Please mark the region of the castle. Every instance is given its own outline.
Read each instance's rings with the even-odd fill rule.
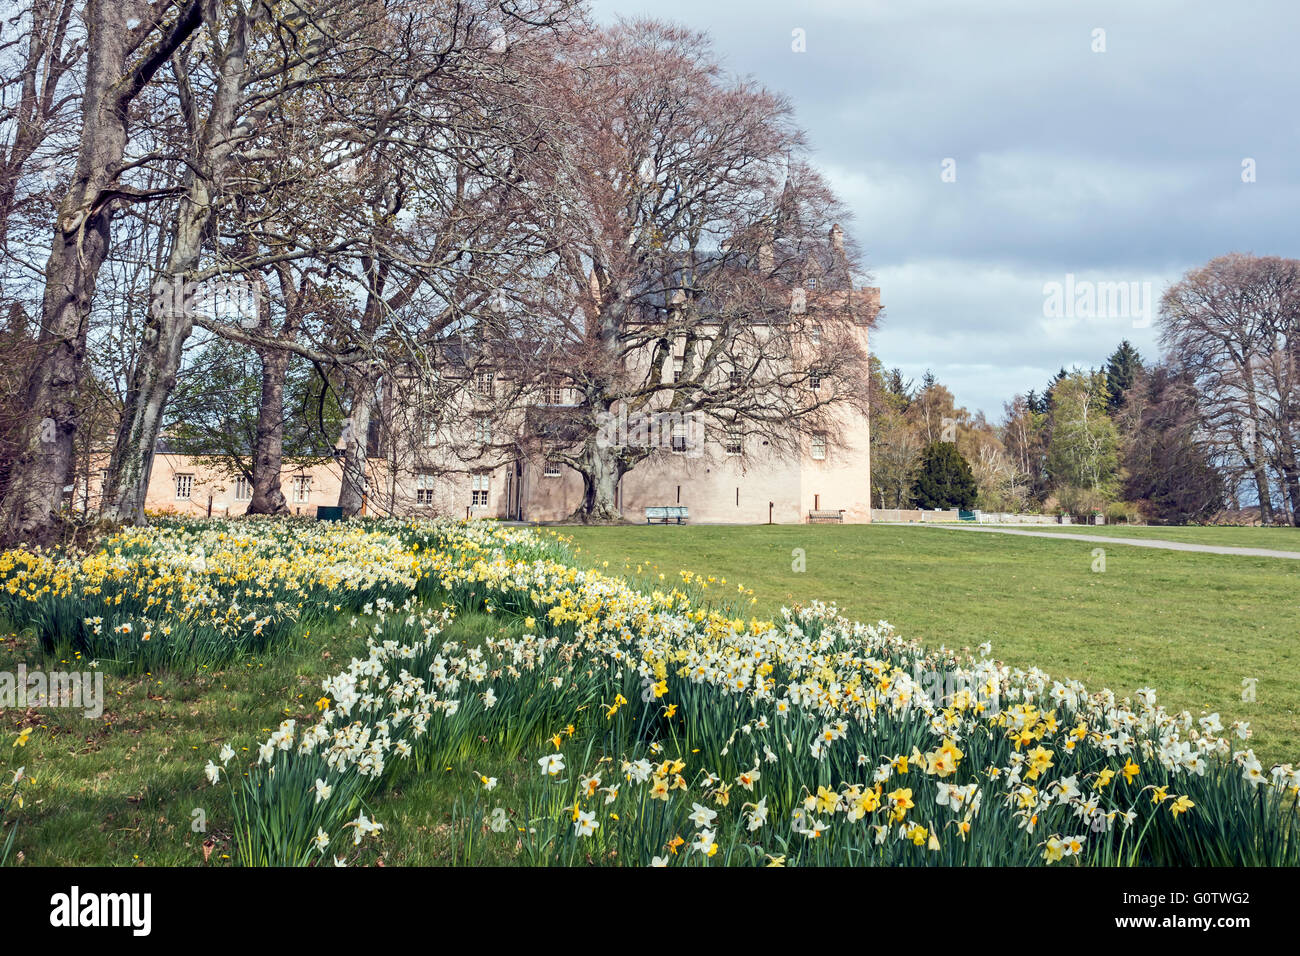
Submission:
[[[366,514],[476,517],[529,522],[561,522],[584,503],[584,477],[527,438],[563,433],[566,421],[579,415],[577,389],[560,377],[512,389],[508,369],[477,366],[462,357],[441,374],[453,383],[453,413],[428,412],[418,399],[421,389],[392,374],[386,382],[368,438],[365,508]],[[651,443],[653,452],[621,477],[615,492],[616,508],[625,521],[644,522],[649,508],[686,507],[689,522],[729,524],[796,523],[819,520],[865,523],[871,520],[870,426],[864,402],[852,407],[837,407],[816,426],[777,446],[760,433],[704,427],[686,415],[676,419],[661,415],[629,423],[625,414],[605,422],[600,440],[616,443]],[[815,370],[796,387],[818,389],[817,354],[850,344],[865,356],[869,322],[880,310],[880,289],[831,281],[814,263],[793,293],[791,310],[801,321],[802,362]],[[163,440],[157,448],[146,499],[146,511],[221,516],[244,514],[252,497],[251,482],[212,461],[174,453]],[[309,515],[338,503],[344,473],[341,450],[336,458],[284,465],[280,484],[291,513]],[[832,301],[853,311],[846,338],[823,340],[817,310]],[[95,508],[103,472],[74,490],[74,507]],[[661,372],[667,384],[689,359],[679,344]],[[509,395],[504,407],[499,392]]]

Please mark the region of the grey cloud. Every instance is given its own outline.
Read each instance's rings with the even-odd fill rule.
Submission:
[[[823,1],[796,4],[781,0],[595,0],[598,17],[652,15],[708,30],[729,68],[790,95],[822,166],[856,215],[852,227],[881,289],[888,316],[874,343],[882,362],[917,376],[929,366],[963,404],[995,417],[1009,396],[1041,385],[1060,366],[1097,364],[1125,337],[1150,358],[1158,355],[1154,329],[1133,329],[1123,321],[1043,325],[1042,285],[1071,273],[1101,281],[1152,280],[1162,284],[1214,256],[1235,250],[1298,256],[1294,225],[1300,213],[1300,135],[1292,118],[1300,86],[1294,64],[1300,3],[1273,0],[1242,5],[1202,0],[1046,4],[1040,0]],[[940,182],[940,162],[957,159],[957,183]],[[1257,163],[1257,183],[1241,182],[1241,162],[1247,156]],[[806,30],[808,53],[790,52],[793,28]],[[1105,29],[1107,52],[1091,53],[1092,30]]]

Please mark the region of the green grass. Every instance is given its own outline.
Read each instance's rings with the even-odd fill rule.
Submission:
[[[996,526],[1017,530],[1087,534],[1121,538],[1125,537],[1163,540],[1212,546],[1258,548],[1300,552],[1300,528],[1264,527],[1210,527],[1180,526],[1176,527],[1111,525],[1096,526],[1078,525],[1057,526],[1019,525]]]
[[[1120,547],[1105,549],[1106,572],[1093,572],[1095,543],[881,525],[871,526],[638,527],[562,529],[573,537],[579,560],[635,577],[637,563],[652,580],[684,568],[726,579],[711,586],[722,596],[734,600],[737,582],[755,590],[755,611],[769,616],[783,606],[816,598],[837,602],[849,617],[871,622],[888,619],[904,635],[930,646],[971,647],[991,641],[995,657],[1019,667],[1038,666],[1059,679],[1076,678],[1095,691],[1107,686],[1121,695],[1149,685],[1169,707],[1251,721],[1257,754],[1265,761],[1294,761],[1300,754],[1300,563],[1281,559],[1239,557]],[[1255,703],[1242,702],[1242,678],[1257,678]],[[792,571],[793,549],[805,551],[806,571]],[[1268,531],[1274,529],[1180,529],[1188,531]]]
[[[26,800],[13,853],[22,852],[22,865],[202,865],[205,838],[214,840],[208,865],[230,865],[230,812],[227,803],[203,778],[203,766],[224,741],[251,746],[287,717],[311,722],[322,679],[339,671],[353,654],[364,655],[365,638],[355,636],[348,616],[329,629],[319,629],[262,658],[191,677],[164,674],[135,677],[105,676],[105,714],[93,720],[74,710],[46,708],[26,713],[12,707],[0,713],[0,777],[6,785],[19,765],[36,781],[22,789]],[[452,809],[456,798],[472,791],[467,773],[471,768],[502,780],[497,794],[504,802],[529,769],[517,761],[497,760],[417,779],[402,779],[384,799],[380,816],[391,831],[384,843],[387,865],[431,865],[452,863],[462,841],[452,833]],[[0,672],[24,662],[32,669],[40,659],[31,636],[17,635],[0,643]],[[498,623],[484,614],[468,614],[448,628],[447,637],[475,644],[498,629]],[[508,834],[491,834],[499,852],[487,854],[487,862],[509,862],[514,845]],[[24,748],[11,746],[23,725],[35,728]],[[192,830],[196,808],[206,814],[206,832]],[[85,669],[75,662],[61,665],[68,670]]]

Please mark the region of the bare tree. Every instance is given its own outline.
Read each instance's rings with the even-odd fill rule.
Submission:
[[[1227,462],[1226,479],[1231,490],[1241,476],[1253,483],[1264,524],[1274,523],[1278,511],[1290,510],[1293,523],[1300,512],[1300,474],[1297,470],[1297,430],[1300,426],[1300,397],[1297,393],[1297,324],[1300,320],[1300,262],[1272,257],[1257,257],[1235,253],[1212,260],[1203,267],[1190,271],[1163,295],[1161,340],[1177,370],[1188,373],[1195,383],[1206,443],[1212,446],[1211,457]],[[1282,508],[1275,506],[1273,491],[1275,477],[1285,499]]]
[[[671,452],[676,435],[657,443],[611,437],[610,431],[655,429],[657,422],[739,437],[762,435],[768,454],[787,453],[846,408],[865,409],[867,390],[866,328],[875,318],[877,304],[854,286],[855,254],[836,222],[844,212],[818,175],[790,157],[805,145],[786,101],[750,83],[724,77],[704,35],[650,21],[636,21],[574,37],[540,81],[540,98],[559,108],[551,134],[536,154],[528,180],[534,188],[527,223],[549,239],[554,268],[529,286],[507,291],[530,318],[531,335],[514,339],[507,365],[533,384],[562,386],[574,397],[571,406],[550,413],[563,419],[563,429],[536,422],[526,432],[530,452],[570,466],[584,478],[584,498],[574,517],[586,521],[618,521],[617,488],[624,473],[652,455]]]
[[[9,234],[22,204],[40,205],[55,161],[38,153],[66,124],[67,117],[76,101],[76,92],[68,82],[86,50],[79,29],[77,0],[27,0],[7,8],[0,24],[0,69],[5,80],[0,83],[0,256],[9,259]],[[40,181],[32,188],[27,182],[35,173]]]
[[[254,345],[264,357],[268,424],[275,420],[276,349],[293,352],[312,360],[340,384],[347,417],[341,441],[343,479],[340,504],[349,515],[360,511],[365,494],[371,417],[385,370],[416,357],[431,337],[486,300],[494,265],[510,257],[508,206],[500,198],[510,185],[511,154],[520,147],[498,134],[524,124],[502,121],[502,113],[521,105],[518,79],[532,54],[526,41],[545,36],[562,24],[573,4],[564,0],[542,0],[500,8],[484,0],[450,3],[409,0],[402,4],[368,4],[384,15],[354,48],[329,51],[330,72],[314,69],[309,83],[290,98],[298,121],[287,135],[275,128],[232,161],[257,166],[246,175],[259,207],[246,224],[226,225],[226,233],[245,231],[240,254],[191,275],[276,268],[292,258],[328,270],[353,297],[314,330],[315,342],[294,341],[309,331],[293,326],[274,337],[212,316],[194,316],[194,322],[237,342]],[[299,134],[302,116],[320,110],[338,117],[305,142]],[[274,460],[274,434],[264,431],[266,453],[258,456],[268,482]],[[464,260],[473,260],[475,271],[467,274]],[[325,31],[337,43],[340,30]]]
[[[210,248],[227,175],[238,150],[260,133],[282,99],[306,86],[331,80],[330,60],[352,60],[353,45],[370,51],[382,36],[383,11],[365,0],[289,5],[285,14],[267,0],[256,0],[247,7],[240,1],[214,5],[200,44],[190,44],[171,59],[186,136],[185,172],[171,229],[169,258],[159,277],[161,293],[154,302],[145,331],[144,348],[134,368],[108,476],[104,516],[108,521],[144,523],[144,501],[159,429],[194,321],[194,307],[186,288],[195,285],[205,247]],[[195,73],[202,72],[211,93],[201,100]],[[242,258],[241,272],[256,275],[258,264]]]
[[[19,452],[0,506],[0,533],[10,537],[36,537],[49,533],[73,471],[78,396],[84,377],[88,321],[99,270],[108,252],[113,216],[120,203],[152,197],[138,195],[125,181],[130,105],[203,20],[201,0],[149,3],[145,0],[89,0],[83,15],[88,35],[79,150],[71,182],[60,203],[44,275],[45,286],[37,361],[31,371],[26,392],[28,415]]]

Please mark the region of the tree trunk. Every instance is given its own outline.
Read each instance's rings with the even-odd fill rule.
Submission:
[[[1281,468],[1284,490],[1284,502],[1288,516],[1288,523],[1294,526],[1300,526],[1300,470],[1292,458],[1285,459]]]
[[[349,416],[345,424],[342,480],[338,504],[345,518],[361,514],[365,498],[368,457],[368,438],[376,380],[374,371],[368,365],[348,370],[345,391],[345,403],[349,410]]]
[[[259,349],[262,365],[261,397],[259,407],[252,471],[253,495],[246,514],[287,514],[289,509],[281,487],[281,476],[283,461],[284,390],[289,354],[284,350]]]
[[[1252,394],[1251,399],[1252,412],[1253,440],[1251,451],[1253,458],[1246,462],[1253,475],[1259,502],[1262,525],[1269,525],[1273,523],[1273,511],[1271,497],[1271,489],[1266,466],[1266,452],[1257,426],[1258,414]]]
[[[199,137],[186,177],[186,189],[179,202],[173,229],[173,246],[161,276],[162,288],[155,284],[154,300],[128,390],[109,470],[105,499],[104,518],[112,523],[145,523],[144,505],[164,410],[174,388],[185,345],[193,329],[193,310],[186,287],[198,265],[202,247],[215,212],[214,193],[233,146],[233,131],[245,81],[249,18],[241,13],[232,24],[228,44],[221,54],[218,83],[209,114],[202,130],[193,130]],[[188,74],[181,72],[181,88],[188,91]]]
[[[42,539],[51,532],[67,484],[71,481],[75,460],[76,408],[83,376],[88,317],[96,276],[108,248],[110,212],[105,208],[83,218],[80,207],[83,197],[69,195],[60,216],[46,270],[46,282],[36,363],[29,375],[25,403],[27,418],[0,512],[0,524],[7,539]]]
[[[125,65],[132,37],[124,22],[136,5],[107,0],[91,0],[85,12],[88,41],[81,136],[74,178],[60,205],[45,272],[45,288],[36,363],[28,378],[25,431],[0,511],[0,532],[8,539],[37,539],[49,536],[75,465],[76,409],[83,377],[89,315],[99,271],[107,254],[116,195],[112,192],[124,157],[130,103],[166,59],[201,23],[199,3],[192,2],[179,12],[177,22],[128,74]]]
[[[174,386],[184,344],[192,330],[192,318],[182,308],[168,308],[165,316],[151,317],[146,325],[144,343],[134,368],[110,465],[105,495],[104,519],[113,523],[145,524],[144,505],[163,413]]]
[[[574,466],[582,476],[584,485],[583,501],[577,510],[570,516],[570,520],[588,524],[611,524],[623,522],[624,518],[618,506],[618,490],[620,481],[628,469],[621,448],[599,442],[594,438],[588,438],[582,454]]]

